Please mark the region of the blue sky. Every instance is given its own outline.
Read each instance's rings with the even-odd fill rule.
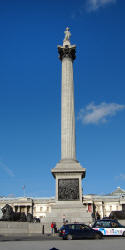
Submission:
[[[102,194],[112,192],[118,185],[125,190],[125,31],[125,1],[121,0],[42,0],[10,0],[0,0],[0,32],[1,36],[0,41],[0,196],[23,196],[23,185],[27,186],[25,191],[27,196],[34,196],[49,197],[55,195],[55,181],[51,174],[51,170],[60,159],[60,129],[61,63],[58,58],[57,45],[63,43],[65,27],[70,26],[71,35],[71,43],[77,45],[76,59],[74,63],[75,110],[76,124],[76,151],[77,159],[86,170],[86,177],[83,181],[83,191],[85,194],[90,193]]]

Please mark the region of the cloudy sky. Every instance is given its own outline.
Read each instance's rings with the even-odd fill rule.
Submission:
[[[71,33],[71,43],[77,45],[76,59],[74,63],[75,112],[76,122],[76,151],[77,159],[86,170],[86,177],[83,181],[83,191],[85,194],[90,193],[103,194],[111,192],[118,186],[125,189],[125,34],[124,30],[125,24],[125,1],[121,0],[43,0],[0,0],[0,89],[0,196],[23,196],[25,185],[25,192],[27,196],[40,196],[49,197],[55,195],[55,181],[51,174],[51,170],[60,159],[60,128],[61,64],[58,58],[57,45],[63,42],[65,28],[69,25]]]

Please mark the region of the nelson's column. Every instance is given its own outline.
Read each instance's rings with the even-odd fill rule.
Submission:
[[[70,44],[70,38],[71,34],[68,27],[66,28],[64,41],[63,42],[63,46],[58,46],[59,59],[61,60],[62,64],[62,79],[61,102],[61,159],[59,163],[57,163],[56,167],[51,170],[53,175],[56,180],[56,192],[55,205],[53,205],[50,217],[57,222],[61,222],[64,218],[70,222],[75,222],[73,221],[82,222],[90,222],[91,218],[85,209],[82,203],[82,180],[85,176],[86,170],[80,164],[76,159],[75,131],[75,124],[74,101],[74,94],[73,71],[73,62],[75,59],[76,46]]]

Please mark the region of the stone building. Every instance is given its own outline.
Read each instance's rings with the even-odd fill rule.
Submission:
[[[55,203],[55,199],[53,198],[42,198],[24,197],[11,198],[7,197],[1,197],[0,200],[0,208],[2,208],[7,204],[8,204],[12,207],[14,212],[24,212],[27,216],[27,213],[31,213],[34,217],[42,219],[43,218],[45,218],[47,213],[51,212],[51,206]]]
[[[92,216],[96,214],[96,212],[98,212],[101,218],[109,216],[112,210],[113,211],[120,211],[124,210],[125,212],[125,190],[124,190],[119,187],[116,190],[109,194],[105,195],[96,195],[92,194],[84,195],[83,198],[83,204],[86,211]],[[41,198],[25,197],[9,198],[1,197],[0,200],[0,208],[4,207],[7,203],[13,207],[13,211],[18,212],[25,212],[25,214],[30,213],[32,213],[34,217],[40,218],[41,222],[45,218],[48,213],[51,213],[51,209],[52,207],[55,203],[55,198]],[[62,223],[63,221],[64,217],[63,219],[62,217]]]
[[[105,195],[96,195],[92,194],[86,195],[83,197],[83,204],[88,207],[88,212],[93,213],[94,215],[98,212],[101,218],[106,217],[108,217],[112,211],[120,211],[124,210],[125,212],[125,190],[124,190],[119,187],[116,190],[109,194]]]

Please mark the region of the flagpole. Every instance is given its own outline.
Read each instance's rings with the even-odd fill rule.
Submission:
[[[24,197],[26,197],[26,193],[25,190],[26,186],[24,184],[22,188],[24,192]]]

